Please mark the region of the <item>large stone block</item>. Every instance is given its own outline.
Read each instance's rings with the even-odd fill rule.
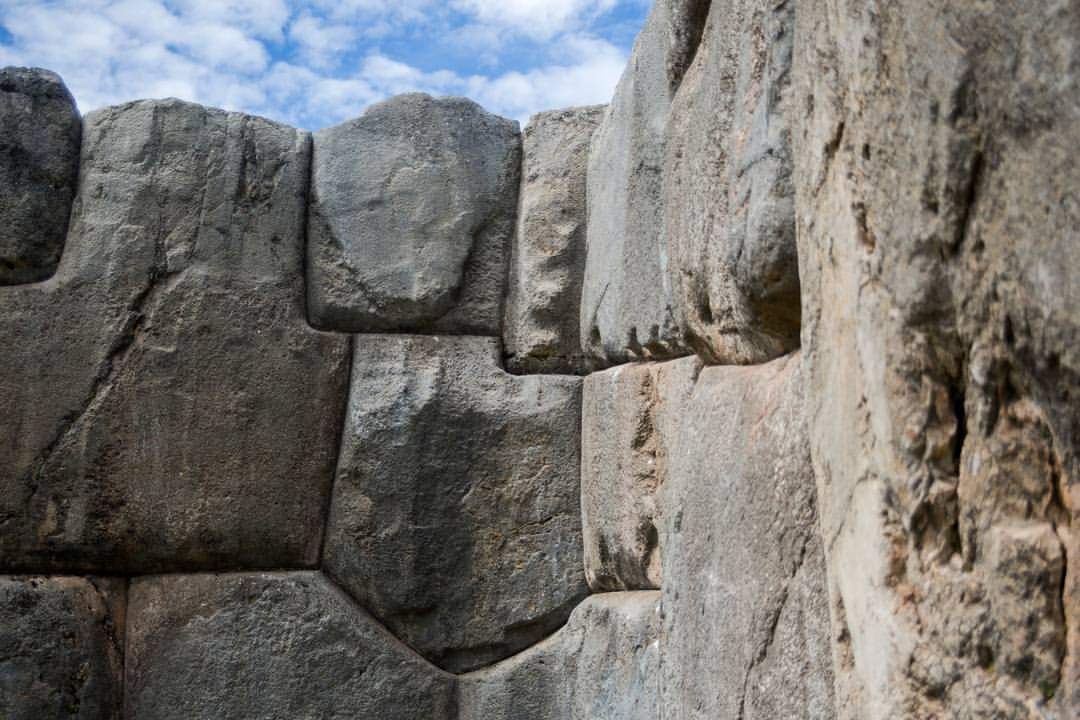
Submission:
[[[664,716],[673,720],[711,720],[715,718],[824,719],[835,718],[828,593],[823,551],[815,509],[815,490],[798,354],[753,368],[716,367],[703,370],[680,419],[682,429],[670,454],[668,474],[662,489],[663,623],[661,642]]]
[[[0,430],[0,568],[131,573],[185,569],[308,566],[316,562],[345,405],[349,339],[314,332],[305,324],[303,291],[303,223],[309,140],[307,134],[263,120],[173,101],[132,103],[86,116],[79,192],[74,208],[70,241],[57,274],[44,284],[0,289],[0,397],[4,398]]]
[[[145,577],[133,580],[130,592],[128,657],[126,664],[125,717],[151,720],[210,718],[217,720],[269,720],[279,718],[377,718],[381,720],[457,720],[454,678],[423,661],[393,638],[345,594],[319,573],[289,573]]]
[[[659,493],[667,473],[670,449],[682,430],[681,414],[701,366],[695,357],[665,363],[648,363],[624,365],[588,376],[584,382],[582,422],[582,513],[586,575],[591,589],[596,592],[660,588],[662,574],[659,529]]]
[[[661,720],[659,684],[661,661],[658,644],[661,617],[659,592],[631,592],[592,595],[576,609],[565,627],[552,637],[520,654],[495,666],[460,677],[460,720]]]
[[[59,76],[46,70],[6,67],[0,69],[0,285],[28,283],[44,280],[55,272],[63,250],[78,174],[81,133],[81,122],[74,100]]]
[[[96,578],[0,577],[0,716],[7,720],[40,720],[47,718],[82,720],[117,720],[121,718],[126,581]]]
[[[521,161],[521,140],[517,123],[489,114],[470,100],[407,94],[376,104],[358,119],[315,133],[311,201],[308,229],[308,298],[310,319],[316,327],[349,332],[431,332],[499,336],[507,271],[514,230]]]
[[[658,0],[635,44],[630,61],[591,145],[588,170],[588,249],[581,307],[581,345],[596,361],[613,364],[640,357],[660,358],[686,354],[678,308],[672,289],[666,249],[663,239],[662,176],[670,104],[700,39],[709,4],[708,0]]]
[[[500,370],[498,341],[494,338],[419,336],[356,336],[352,387],[328,529],[324,565],[327,571],[402,640],[435,663],[451,671],[468,670],[502,659],[545,637],[561,625],[587,591],[582,564],[580,501],[580,379],[567,376],[512,376]]]
[[[523,134],[523,166],[517,226],[511,260],[510,278],[503,333],[507,368],[518,373],[555,372],[586,373],[592,363],[582,352],[580,340],[580,309],[586,250],[586,175],[590,141],[603,115],[603,106],[543,112],[533,117]]]
[[[799,348],[800,306],[789,117],[792,109],[789,92],[796,3],[771,0],[735,0],[712,3],[700,47],[674,98],[667,133],[663,197],[664,231],[675,302],[688,344],[711,363],[748,364],[766,361]]]
[[[852,685],[839,696],[846,717],[965,718],[1073,718],[1080,707],[1080,464],[1080,319],[1076,280],[1080,266],[1080,165],[1080,77],[1076,39],[1080,34],[1080,6],[1074,2],[866,3],[849,0],[813,0],[798,5],[796,36],[796,178],[804,325],[813,451],[833,599],[837,654]]]

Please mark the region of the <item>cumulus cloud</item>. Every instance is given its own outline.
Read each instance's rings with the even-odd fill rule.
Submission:
[[[626,50],[604,38],[594,22],[622,4],[639,6],[639,0],[255,0],[0,0],[0,63],[45,66],[63,75],[84,111],[137,98],[173,96],[210,105],[260,114],[313,130],[354,117],[372,103],[393,94],[412,91],[471,96],[493,112],[523,120],[540,109],[607,101],[626,61]]]

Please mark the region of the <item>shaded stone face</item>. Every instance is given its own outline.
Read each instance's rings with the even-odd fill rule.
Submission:
[[[498,340],[470,337],[356,336],[352,388],[326,542],[325,569],[402,640],[435,663],[451,671],[468,670],[502,659],[532,644],[559,627],[587,591],[582,564],[579,482],[581,379],[569,377],[508,375],[498,367]]]
[[[584,382],[582,432],[582,508],[586,575],[593,592],[659,588],[662,577],[659,525],[661,488],[667,476],[671,452],[677,433],[683,431],[681,415],[701,366],[695,357],[670,362],[624,365],[588,376]]]
[[[764,362],[798,348],[800,323],[799,277],[796,245],[790,128],[791,100],[791,64],[796,3],[767,0],[739,0],[712,4],[699,49],[672,101],[663,173],[663,235],[678,313],[689,345],[711,364],[748,364]]]
[[[711,367],[703,370],[680,416],[662,491],[663,621],[661,643],[664,706],[673,720],[708,720],[725,717],[829,719],[835,717],[827,581],[815,507],[815,491],[798,354],[753,368]]]
[[[79,570],[128,573],[194,568],[283,567],[316,564],[347,388],[348,339],[311,331],[303,313],[303,222],[309,140],[307,134],[263,120],[173,101],[135,103],[92,113],[86,119],[79,195],[75,203],[70,242],[59,271],[47,284],[0,290],[0,344],[0,395],[6,399],[0,418],[0,568],[8,570]]]
[[[155,720],[202,718],[245,720],[252,718],[377,718],[388,720],[456,720],[454,678],[429,665],[391,637],[346,595],[318,573],[290,573],[166,576],[135,579],[131,586],[125,717]]]
[[[687,353],[663,240],[662,183],[667,127],[672,99],[700,39],[708,3],[703,0],[660,0],[655,5],[634,47],[629,64],[620,81],[603,120],[592,141],[588,171],[588,252],[582,298],[580,335],[582,346],[600,364],[614,364],[636,358],[665,358]]]
[[[590,596],[575,610],[564,628],[551,637],[518,655],[495,666],[462,676],[459,693],[462,718],[495,720],[661,720],[659,640],[661,616],[659,592],[624,592]]]
[[[1077,148],[1080,144],[1080,75],[1076,70],[1080,9],[1075,3],[943,3],[924,0],[899,5],[815,0],[798,5],[796,34],[796,184],[812,446],[836,618],[837,657],[844,658],[841,709],[851,717],[1066,718],[1080,705],[1080,548],[1077,541],[1080,338],[1076,277],[1080,262]]]
[[[370,108],[361,118],[315,133],[308,249],[309,315],[316,328],[348,332],[435,332],[499,336],[520,179],[521,141],[517,123],[489,114],[470,100],[411,94],[398,96]]]
[[[54,273],[63,250],[78,176],[81,133],[81,121],[73,99],[60,77],[50,71],[33,68],[0,67],[0,285],[24,284],[44,280]]]
[[[45,717],[78,720],[119,720],[121,716],[125,613],[125,581],[98,578],[0,577],[0,716],[8,720],[40,720]]]
[[[524,131],[522,183],[503,332],[507,368],[514,373],[584,373],[593,365],[583,353],[580,342],[580,309],[586,250],[586,173],[591,138],[603,116],[604,106],[551,111],[536,115]]]

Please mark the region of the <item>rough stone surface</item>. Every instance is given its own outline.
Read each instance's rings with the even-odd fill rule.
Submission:
[[[454,678],[434,668],[399,643],[320,573],[292,573],[140,577],[131,583],[125,717],[146,720],[213,718],[220,720],[274,720],[288,718],[411,720],[456,720]]]
[[[829,607],[824,559],[815,508],[815,484],[803,407],[803,391],[798,354],[752,368],[715,367],[702,370],[681,418],[681,430],[672,449],[662,495],[661,545],[664,565],[662,652],[662,701],[670,720],[834,718]]]
[[[306,325],[303,307],[303,221],[309,140],[306,134],[268,121],[172,101],[132,103],[86,116],[79,193],[74,206],[71,238],[57,274],[44,284],[0,289],[0,398],[0,458],[0,569],[24,571],[144,572],[162,570],[312,565],[316,562],[345,405],[349,339],[316,333]]]
[[[1080,169],[1075,160],[1080,141],[1080,6],[1073,1],[869,4],[852,0],[813,0],[799,5],[796,33],[796,187],[813,452],[830,574],[840,676],[852,681],[839,698],[845,717],[962,718],[1074,718],[1080,701],[1080,585],[1078,429],[1080,418],[1080,321],[1076,279],[1080,265]]]
[[[678,432],[682,431],[681,414],[701,366],[695,357],[669,362],[624,365],[588,376],[584,381],[582,423],[582,518],[585,553],[585,571],[591,589],[596,592],[659,588],[663,576],[659,541],[658,494],[666,476],[670,451]]]
[[[28,283],[44,280],[55,271],[63,250],[78,173],[81,132],[81,121],[73,99],[59,76],[47,70],[15,67],[0,68],[0,285]]]
[[[688,343],[710,363],[747,364],[763,362],[799,348],[800,306],[789,117],[792,111],[789,91],[796,3],[771,0],[735,0],[712,3],[700,47],[673,100],[667,132],[663,199],[664,231],[675,301]]]
[[[709,4],[708,0],[657,0],[635,45],[628,65],[591,145],[588,172],[588,248],[582,298],[580,335],[583,349],[598,362],[613,364],[640,357],[659,358],[686,354],[663,241],[662,174],[670,103],[699,42]]]
[[[601,106],[544,112],[533,117],[523,134],[523,165],[517,227],[511,259],[510,279],[503,334],[507,368],[516,373],[558,372],[586,373],[592,364],[582,351],[580,340],[580,308],[586,249],[586,178],[590,141],[605,111]]]
[[[556,630],[587,591],[582,564],[580,501],[580,379],[567,376],[512,376],[499,369],[499,346],[495,338],[419,336],[356,336],[351,397],[328,528],[324,568],[398,637],[440,666],[452,671],[473,669],[511,655]]]
[[[0,577],[0,716],[7,720],[41,720],[45,718],[85,720],[117,720],[121,717],[125,583],[121,580],[31,577]]]
[[[428,332],[499,336],[507,271],[514,230],[521,164],[521,140],[517,123],[492,115],[465,98],[438,98],[410,93],[376,104],[358,119],[315,133],[308,249],[308,313],[315,327],[350,332]]]
[[[660,597],[658,592],[605,593],[591,596],[576,609],[565,627],[549,639],[498,665],[462,677],[460,693],[461,718],[472,720],[661,720],[659,681],[661,661],[658,645],[660,625]]]

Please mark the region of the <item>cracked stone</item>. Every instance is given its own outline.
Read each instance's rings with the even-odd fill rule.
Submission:
[[[664,615],[661,636],[663,704],[671,720],[756,719],[828,719],[835,718],[829,604],[824,557],[815,508],[815,480],[811,464],[800,357],[796,354],[757,367],[714,367],[703,369],[679,419],[680,431],[669,455],[667,475],[662,490],[661,547],[664,572],[663,595]]]
[[[125,717],[153,720],[212,718],[219,720],[269,720],[273,718],[378,718],[384,720],[457,720],[454,678],[432,667],[393,638],[343,592],[318,572],[298,572],[146,577],[131,581]]]
[[[120,720],[123,689],[122,679],[125,615],[125,581],[99,578],[0,576],[0,716],[7,720],[39,720],[46,718],[81,720]]]
[[[0,67],[0,286],[44,281],[55,272],[63,250],[78,176],[81,133],[81,120],[73,98],[60,77],[50,71],[34,68]]]
[[[661,619],[660,592],[609,593],[591,596],[576,609],[563,629],[540,644],[495,666],[460,677],[461,718],[492,720],[659,720],[661,713],[659,680],[661,662],[658,640]]]
[[[310,566],[317,558],[347,390],[349,339],[311,331],[304,318],[303,223],[310,141],[307,134],[263,120],[174,101],[145,101],[98,111],[85,117],[79,190],[72,216],[71,238],[57,274],[45,284],[0,289],[0,340],[7,349],[0,359],[0,393],[9,408],[0,417],[0,569],[23,571],[145,572],[219,568]]]
[[[501,370],[496,337],[355,336],[352,388],[327,533],[324,568],[399,638],[441,667],[454,672],[470,670],[512,655],[555,631],[587,592],[583,568],[579,486],[581,379],[568,376],[512,376]]]
[[[521,139],[517,122],[494,116],[465,98],[437,98],[409,93],[372,106],[361,117],[314,134],[312,193],[308,230],[308,299],[310,319],[316,327],[348,332],[423,332],[496,336],[500,335],[508,263],[514,230],[521,160]]]

